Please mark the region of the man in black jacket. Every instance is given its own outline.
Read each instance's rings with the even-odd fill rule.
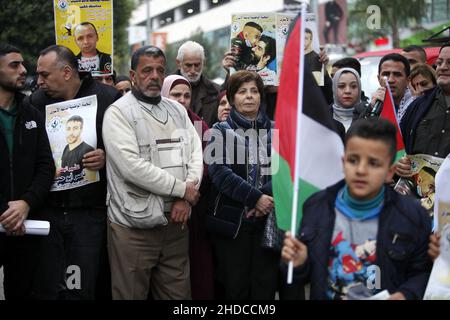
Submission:
[[[415,100],[408,109],[401,121],[400,126],[407,154],[426,154],[441,158],[445,158],[450,152],[450,44],[446,44],[441,47],[438,59],[436,61],[436,74],[437,86],[436,88],[425,91],[423,95]],[[396,171],[397,175],[404,177],[411,177],[411,162],[405,156],[397,162]]]
[[[101,261],[100,257],[105,245],[106,215],[106,187],[105,156],[102,135],[102,125],[104,113],[107,107],[120,97],[119,92],[113,87],[104,85],[92,79],[89,74],[82,78],[78,72],[76,57],[67,47],[53,45],[41,51],[37,64],[38,82],[40,89],[34,92],[30,97],[30,102],[44,114],[47,105],[93,95],[97,96],[96,134],[97,132],[97,149],[86,153],[83,158],[83,166],[90,170],[99,171],[100,181],[68,190],[51,192],[49,197],[47,215],[52,224],[52,228],[41,253],[42,263],[37,286],[38,298],[47,299],[93,299],[95,295],[95,289]]]
[[[55,168],[43,119],[39,112],[24,101],[24,95],[18,91],[24,87],[27,72],[23,64],[24,61],[19,50],[11,45],[0,45],[0,174],[1,178],[0,189],[0,225],[5,229],[6,233],[0,233],[0,267],[4,266],[4,289],[6,299],[25,299],[30,297],[35,266],[37,261],[36,248],[39,237],[25,235],[24,221],[28,218],[34,219],[39,218],[38,213],[49,190],[55,172]]]

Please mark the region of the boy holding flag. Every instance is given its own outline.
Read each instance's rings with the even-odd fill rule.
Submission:
[[[287,233],[282,252],[282,257],[285,262],[293,262],[295,269],[295,281],[311,282],[311,299],[356,299],[367,298],[383,290],[388,290],[391,300],[419,299],[423,296],[431,268],[431,261],[427,254],[429,236],[431,231],[426,212],[418,203],[393,191],[388,185],[394,174],[394,161],[397,149],[396,144],[396,127],[385,119],[371,119],[356,121],[347,133],[343,161],[345,179],[317,193],[307,200],[303,207],[303,216],[298,239]]]

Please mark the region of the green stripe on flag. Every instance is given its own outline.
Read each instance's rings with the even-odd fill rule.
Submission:
[[[279,163],[278,172],[274,176],[272,182],[275,201],[275,207],[278,227],[284,230],[290,230],[291,226],[292,199],[293,193],[293,184],[291,180],[290,168],[287,162],[281,157],[279,157]],[[313,194],[319,191],[319,188],[300,178],[299,185],[299,196],[297,222],[296,230],[297,231],[302,218],[302,211],[304,202]]]
[[[297,223],[296,230],[298,230],[303,214],[303,206],[305,202],[310,196],[319,191],[320,191],[320,189],[306,181],[300,178],[299,185],[299,191],[300,189],[299,195],[298,212],[297,219]]]
[[[291,177],[291,170],[286,160],[276,153],[273,154],[279,160],[278,166],[278,170],[273,177],[272,181],[272,185],[273,193],[275,201],[275,209],[278,227],[284,230],[290,230],[291,220],[292,203],[293,189],[293,185]]]
[[[404,149],[397,151],[395,158],[395,162],[393,163],[395,163],[401,158],[406,155],[406,153]]]

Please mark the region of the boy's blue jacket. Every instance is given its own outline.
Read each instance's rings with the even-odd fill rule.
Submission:
[[[407,299],[422,299],[430,274],[432,263],[427,253],[429,238],[431,231],[431,221],[426,211],[418,202],[397,193],[391,188],[386,186],[384,205],[379,217],[379,223],[376,247],[376,263],[381,273],[381,290],[387,289],[390,294],[397,292],[403,293]],[[294,277],[297,281],[311,283],[310,299],[327,299],[328,264],[330,256],[330,247],[335,220],[335,200],[338,192],[346,183],[342,181],[310,197],[304,204],[303,217],[297,237],[308,246],[308,258],[305,264],[295,269]]]

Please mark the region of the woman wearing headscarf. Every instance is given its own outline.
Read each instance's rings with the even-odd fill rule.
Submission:
[[[189,228],[190,275],[191,281],[191,292],[193,300],[206,300],[214,298],[213,273],[212,251],[205,225],[205,219],[208,209],[208,199],[210,182],[208,178],[207,167],[204,163],[204,168],[202,182],[200,188],[201,197],[196,206],[193,207],[190,219],[188,224]],[[190,82],[185,78],[178,75],[171,75],[165,78],[161,91],[161,96],[177,101],[186,108],[189,118],[197,130],[204,148],[206,143],[203,138],[208,128],[207,124],[196,114],[189,108],[192,92]],[[203,132],[198,132],[200,127]]]
[[[345,128],[346,132],[354,119],[357,119],[363,115],[366,108],[365,104],[361,100],[361,83],[359,75],[356,70],[349,68],[342,68],[336,72],[333,78],[333,93],[334,101],[332,105],[332,110],[333,118],[341,123]]]

